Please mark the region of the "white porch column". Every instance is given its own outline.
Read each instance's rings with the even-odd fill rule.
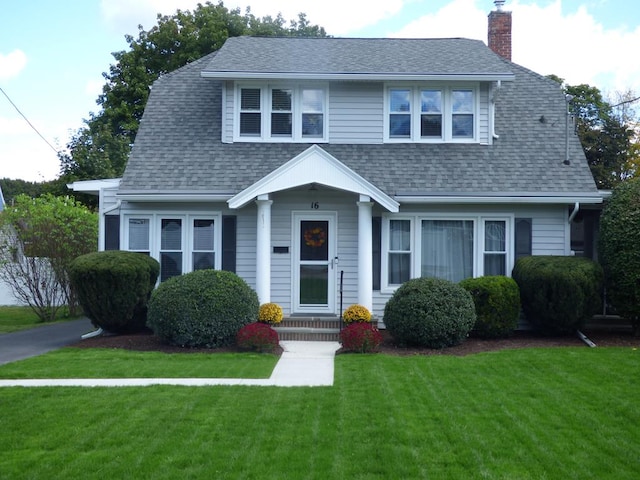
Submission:
[[[365,195],[360,195],[360,200],[357,204],[358,208],[358,303],[372,311],[373,305],[373,296],[372,289],[373,275],[372,252],[372,210],[373,202],[370,201],[370,197]]]
[[[269,195],[259,195],[256,201],[257,207],[257,225],[256,248],[256,291],[260,304],[266,303],[270,303],[270,286],[271,270],[270,265],[271,229],[271,206],[273,201],[269,200]]]

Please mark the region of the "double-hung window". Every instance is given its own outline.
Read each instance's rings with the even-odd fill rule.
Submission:
[[[476,125],[478,117],[478,92],[476,87],[462,88],[430,86],[420,86],[400,87],[390,86],[386,91],[385,140],[391,142],[448,142],[471,141],[476,140]]]
[[[327,99],[327,89],[319,86],[293,85],[242,85],[237,87],[236,105],[239,107],[236,116],[236,130],[235,137],[236,141],[292,141],[296,142],[315,141],[325,141],[327,136],[326,125]]]
[[[419,277],[436,277],[456,282],[469,277],[488,275],[507,275],[512,265],[513,251],[508,246],[514,244],[512,232],[513,219],[509,217],[487,217],[474,215],[435,217],[417,214],[409,217],[403,216],[402,218],[386,217],[383,223],[382,247],[383,251],[382,280],[382,288],[394,288],[412,278]]]

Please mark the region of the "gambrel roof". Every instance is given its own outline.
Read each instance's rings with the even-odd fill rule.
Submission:
[[[448,72],[470,72],[483,67],[488,72],[509,73],[514,80],[502,82],[496,94],[495,113],[495,132],[499,137],[491,144],[433,143],[319,144],[321,148],[390,197],[396,199],[422,197],[540,197],[595,198],[598,193],[578,139],[571,128],[565,128],[566,108],[564,94],[557,83],[496,55],[480,42],[459,39],[413,40],[386,39],[374,41],[381,45],[392,44],[394,53],[419,46],[426,58],[436,58],[447,50],[452,54],[446,67]],[[203,78],[203,72],[212,72],[212,66],[233,66],[231,59],[222,57],[223,49],[162,77],[154,83],[140,127],[121,185],[120,194],[187,194],[231,197],[248,188],[309,148],[311,143],[225,143],[221,142],[223,79]],[[370,61],[379,70],[389,61],[377,52]],[[268,38],[254,39],[243,37],[228,42],[273,42]],[[299,39],[275,39],[275,43],[298,45]],[[491,59],[484,66],[472,58],[481,50],[480,60]],[[460,42],[473,47],[469,52],[461,51]],[[564,162],[568,145],[569,165]],[[432,56],[431,46],[440,54]],[[350,58],[346,51],[341,59]],[[236,70],[246,63],[237,63]],[[570,133],[566,144],[566,130]],[[440,61],[444,69],[444,56]]]

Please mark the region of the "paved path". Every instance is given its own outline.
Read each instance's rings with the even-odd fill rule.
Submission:
[[[4,334],[0,335],[0,365],[45,353],[79,341],[82,335],[95,330],[88,318],[41,326],[27,330]]]
[[[88,387],[112,387],[166,385],[196,386],[236,385],[293,387],[300,386],[332,386],[334,379],[334,361],[335,353],[341,345],[337,342],[312,342],[282,341],[283,353],[269,379],[189,378],[135,378],[113,379],[36,379],[14,380],[0,380],[0,387],[54,387],[65,386]],[[63,346],[78,339],[80,335],[76,335],[72,340],[58,346]],[[16,343],[26,343],[32,338],[28,337]],[[47,351],[57,347],[50,347]],[[26,355],[22,358],[34,355]]]

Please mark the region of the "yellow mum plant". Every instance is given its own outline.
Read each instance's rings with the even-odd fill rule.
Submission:
[[[371,314],[369,310],[365,307],[359,304],[355,304],[350,306],[344,311],[343,315],[343,319],[345,323],[363,323],[371,321]]]
[[[274,303],[265,303],[260,306],[259,311],[258,320],[263,323],[274,324],[280,323],[283,318],[283,313],[282,309],[278,304]]]

